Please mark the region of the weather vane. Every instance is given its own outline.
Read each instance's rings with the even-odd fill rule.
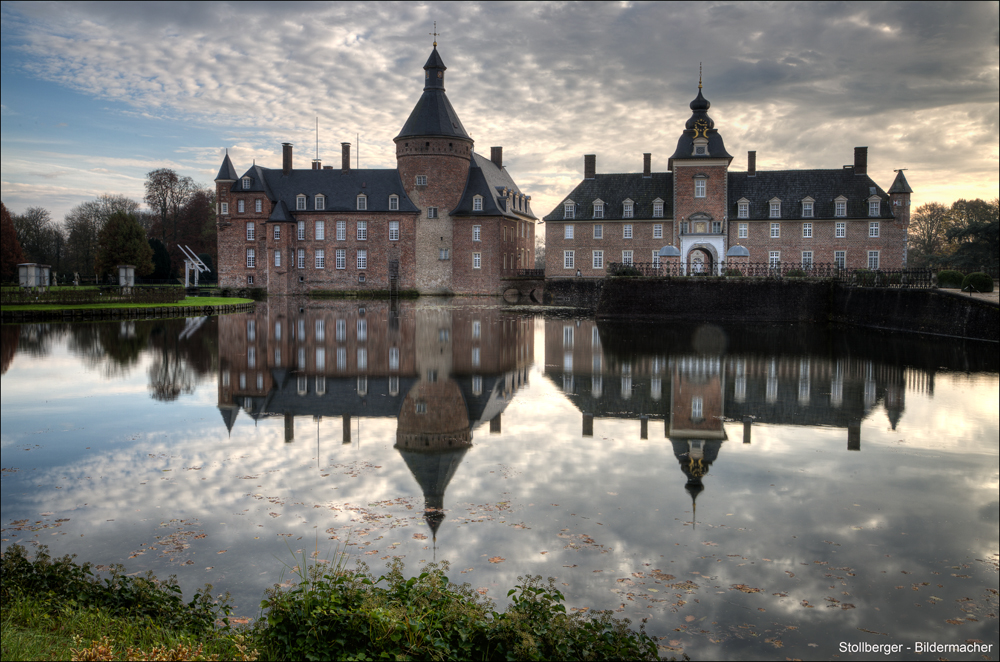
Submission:
[[[702,64],[703,63],[699,62],[699,84],[698,86],[699,90],[702,89]]]
[[[432,33],[428,33],[434,37],[434,40],[433,45],[436,49],[437,44],[436,37],[441,35],[439,34],[441,33],[437,33],[436,28],[436,21],[434,21],[434,30]]]

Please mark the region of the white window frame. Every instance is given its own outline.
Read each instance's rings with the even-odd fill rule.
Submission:
[[[473,252],[472,257],[473,269],[481,269],[482,263],[481,256],[481,252]]]
[[[575,269],[575,250],[564,250],[564,264],[563,269]]]
[[[634,218],[634,203],[631,201],[625,201],[623,204],[623,218]]]
[[[707,198],[707,180],[704,178],[696,178],[694,182],[694,194],[695,198]]]
[[[847,199],[836,199],[835,202],[835,217],[847,217]]]
[[[603,224],[595,224],[593,227],[593,239],[603,239]]]
[[[837,250],[839,251],[834,251],[834,263],[837,268],[842,269],[846,269],[846,251],[842,250]]]
[[[879,221],[870,221],[869,224],[869,229],[868,236],[871,238],[878,238],[880,235],[880,225]]]
[[[258,199],[255,200],[255,212],[257,213],[261,213],[262,211],[262,200],[258,198]]]
[[[255,268],[255,248],[246,248],[246,264],[247,268]]]
[[[663,236],[663,224],[653,224],[653,239],[661,239]]]
[[[869,204],[868,217],[880,217],[880,206],[881,200],[869,200]]]
[[[242,178],[242,189],[245,190],[249,190],[251,187],[251,182],[249,177],[246,177]]]
[[[426,175],[415,175],[415,186],[426,186],[428,181]]]
[[[475,242],[481,242],[481,225],[474,225],[472,229],[473,229],[472,236],[472,240]]]
[[[398,211],[399,207],[399,197],[396,195],[389,195],[389,211]]]
[[[356,209],[359,211],[367,211],[367,196],[363,194],[359,194],[356,199]]]
[[[623,224],[623,239],[632,239],[633,235],[633,228],[632,224]]]
[[[483,200],[482,196],[476,195],[473,199],[473,211],[483,211]]]
[[[281,267],[281,251],[279,250],[275,250],[274,253],[274,267]]]
[[[438,207],[433,206],[427,208],[427,218],[430,219],[438,218]]]
[[[652,216],[655,218],[662,218],[663,216],[664,206],[663,202],[658,202],[654,201],[653,206],[653,211]]]
[[[711,225],[713,233],[718,234],[722,232],[722,221],[717,220],[713,220]]]
[[[835,222],[835,238],[846,238],[846,222]]]
[[[241,199],[237,201],[237,212],[240,213],[245,213],[245,200]]]
[[[634,254],[632,250],[622,250],[622,264],[627,265],[633,265],[633,254]]]
[[[810,222],[804,222],[802,225],[802,238],[813,238],[813,224]]]
[[[598,270],[604,270],[604,250],[594,250],[592,256],[592,261],[593,269]]]
[[[297,269],[305,269],[305,249],[300,248],[297,252]]]
[[[357,249],[356,259],[357,269],[360,270],[367,270],[367,249]]]
[[[571,202],[564,202],[564,219],[575,219],[575,203]]]
[[[255,223],[251,221],[246,223],[246,237],[247,241],[255,241]]]
[[[652,255],[651,262],[654,268],[658,268],[660,265],[660,256],[658,250],[653,250]]]
[[[314,198],[314,206],[315,210],[325,210],[325,197],[321,194],[317,194]]]
[[[220,205],[220,214],[223,215],[228,215],[229,213],[229,207],[228,202],[221,202]]]
[[[769,218],[781,218],[781,201],[770,201],[769,204]]]
[[[803,270],[809,270],[813,268],[814,261],[813,258],[813,251],[802,251],[802,255],[801,259]]]
[[[780,266],[781,260],[780,251],[769,251],[769,267],[774,268]]]
[[[802,216],[805,218],[814,218],[814,203],[811,201],[802,201]]]
[[[748,223],[740,222],[742,223],[738,223],[738,238],[744,239],[748,237]]]
[[[594,205],[593,218],[598,219],[604,219],[604,206],[603,202],[595,202]]]
[[[324,249],[316,249],[314,255],[314,261],[315,269],[325,269],[325,253]]]
[[[574,235],[575,229],[573,224],[564,224],[564,239],[573,239]]]
[[[302,210],[306,210],[307,200],[306,195],[298,195],[296,198],[296,210],[300,211]]]
[[[335,268],[339,270],[346,269],[346,249],[335,249]]]
[[[315,240],[320,241],[325,240],[325,221],[321,220],[316,220],[314,223],[314,234]]]
[[[297,221],[297,240],[305,240],[306,236],[306,232],[305,221]]]
[[[780,238],[780,223],[770,223],[770,238]]]
[[[367,221],[357,221],[356,232],[356,237],[358,241],[366,241],[368,237]]]
[[[336,241],[346,241],[346,221],[342,220],[338,220],[336,223]]]
[[[399,221],[389,221],[389,241],[399,241]]]
[[[738,219],[744,219],[749,218],[749,202],[738,202],[737,215]]]
[[[876,270],[880,269],[880,251],[876,250],[868,250],[868,270]]]

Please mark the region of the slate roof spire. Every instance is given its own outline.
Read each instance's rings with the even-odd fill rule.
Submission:
[[[708,114],[711,104],[702,94],[702,79],[700,73],[697,97],[688,105],[693,113],[685,125],[685,129],[678,141],[677,148],[669,160],[669,169],[673,169],[673,163],[674,159],[711,158],[725,158],[731,162],[733,157],[726,151],[722,137],[715,128],[714,121]],[[695,146],[695,139],[700,137],[707,139],[707,145],[696,153]]]
[[[228,154],[228,150],[227,148],[224,160],[215,181],[218,182],[222,181],[235,182],[238,178],[235,168]]]
[[[889,194],[900,193],[912,193],[913,191],[906,179],[903,172],[903,168],[897,171],[895,179],[888,192]]]
[[[396,139],[407,137],[423,137],[428,136],[451,137],[468,140],[472,140],[464,128],[456,112],[445,94],[444,79],[445,65],[437,49],[437,44],[435,40],[433,49],[423,68],[425,72],[425,83],[422,94]]]

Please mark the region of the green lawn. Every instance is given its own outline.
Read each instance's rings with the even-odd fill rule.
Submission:
[[[2,306],[3,311],[49,311],[117,308],[136,309],[170,307],[234,305],[254,302],[250,299],[226,297],[187,297],[181,301],[168,303],[134,304],[125,303],[91,304],[28,304],[6,305]]]

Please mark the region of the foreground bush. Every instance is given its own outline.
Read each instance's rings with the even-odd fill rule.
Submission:
[[[944,288],[958,288],[962,286],[964,276],[961,271],[951,270],[942,270],[937,273],[938,286]]]
[[[479,595],[467,584],[455,585],[444,574],[448,564],[431,564],[417,577],[404,579],[402,561],[395,560],[386,575],[374,578],[362,563],[354,573],[341,570],[305,577],[291,590],[271,589],[261,605],[267,614],[267,626],[262,635],[270,657],[286,659],[487,659],[494,660],[593,659],[658,659],[656,642],[641,629],[637,633],[629,628],[630,621],[615,619],[610,612],[600,612],[593,618],[577,614],[568,614],[552,578],[544,585],[539,577],[518,578],[522,583],[508,593],[513,603],[505,612],[496,612],[492,601]]]
[[[993,291],[994,285],[992,277],[983,272],[974,272],[965,276],[961,284],[962,290],[966,290],[987,293]]]

